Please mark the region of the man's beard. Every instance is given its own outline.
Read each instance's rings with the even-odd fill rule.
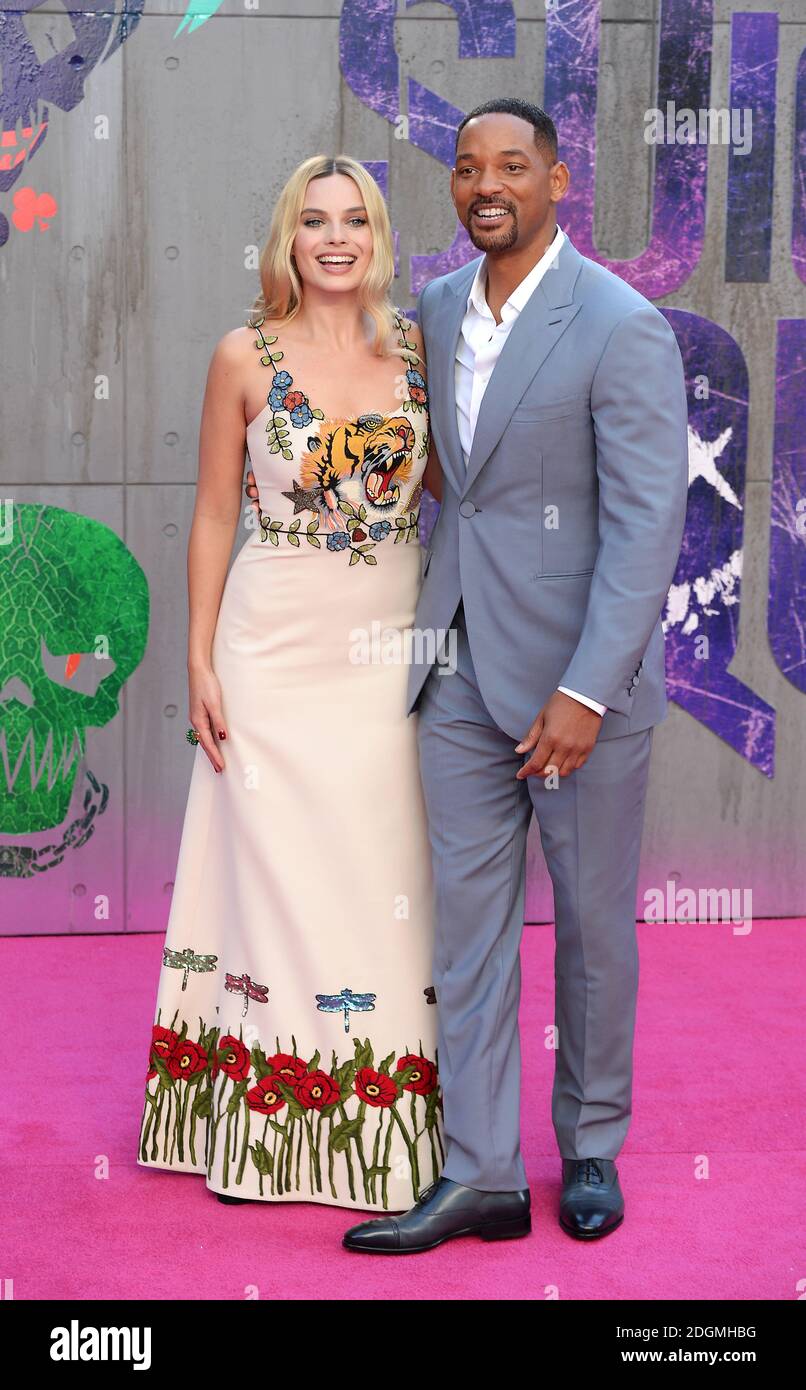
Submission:
[[[475,233],[476,222],[472,215],[469,220],[468,235],[473,245],[481,251],[501,251],[511,249],[517,240],[518,230],[515,214],[510,209],[511,221],[508,229],[502,229],[497,233],[493,231],[484,234],[488,238],[497,238],[481,243]]]

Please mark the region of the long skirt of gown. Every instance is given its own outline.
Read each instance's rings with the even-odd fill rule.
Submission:
[[[420,543],[377,545],[377,564],[348,563],[348,556],[294,545],[266,545],[257,528],[237,554],[226,580],[213,645],[213,664],[221,685],[227,740],[220,745],[226,768],[217,775],[200,746],[188,752],[194,761],[161,968],[138,1151],[140,1165],[202,1175],[212,1191],[268,1201],[309,1201],[376,1211],[406,1210],[439,1174],[444,1155],[432,976],[433,910],[431,864],[417,754],[416,713],[405,716],[406,663],[400,653],[414,617],[421,565]]]

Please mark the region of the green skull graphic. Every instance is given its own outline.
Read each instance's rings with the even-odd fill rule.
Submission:
[[[140,566],[118,535],[99,521],[49,505],[10,504],[4,510],[5,530],[0,536],[0,751],[3,785],[0,832],[19,834],[58,826],[67,814],[77,768],[84,754],[86,728],[104,726],[117,711],[120,689],[143,657],[148,633],[149,599],[147,580]]]

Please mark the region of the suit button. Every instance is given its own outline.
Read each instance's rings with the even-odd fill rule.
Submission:
[[[477,509],[474,503],[467,499],[464,499],[459,506],[459,511],[460,515],[466,518],[472,517],[475,513]]]

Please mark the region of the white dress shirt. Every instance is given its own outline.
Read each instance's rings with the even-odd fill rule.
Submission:
[[[558,254],[565,239],[562,228],[558,225],[554,238],[542,256],[513,291],[501,308],[501,324],[497,323],[486,299],[486,255],[480,262],[467,298],[467,306],[457,346],[455,365],[455,392],[458,428],[466,467],[469,459],[481,401],[499,355],[514,322]],[[608,706],[560,685],[559,689],[603,715]]]

